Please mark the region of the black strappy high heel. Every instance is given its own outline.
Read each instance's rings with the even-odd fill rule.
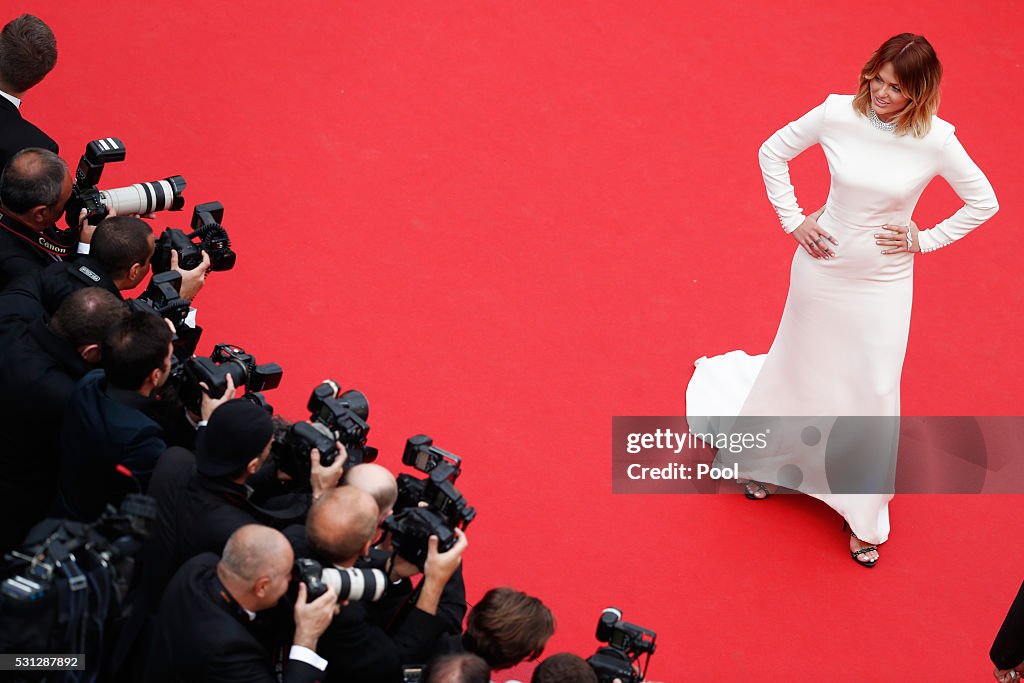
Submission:
[[[873,551],[877,551],[877,546],[871,545],[855,551],[850,551],[852,559],[859,565],[869,568],[874,567],[878,560],[866,561],[862,561],[857,558],[861,555]],[[850,530],[850,536],[856,538],[854,533],[845,520],[843,521],[843,531]]]

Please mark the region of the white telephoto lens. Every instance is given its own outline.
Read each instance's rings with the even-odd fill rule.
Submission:
[[[386,576],[382,571],[376,569],[338,568],[324,568],[322,572],[322,579],[325,584],[333,588],[338,597],[339,601],[349,600],[358,601],[378,601],[384,594],[387,585]]]
[[[150,182],[138,183],[125,187],[101,191],[103,203],[118,215],[145,214],[169,209],[174,199],[174,189],[167,180],[159,180]]]

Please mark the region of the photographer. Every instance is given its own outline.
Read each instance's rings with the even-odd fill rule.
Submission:
[[[554,618],[550,611],[539,599],[506,587],[490,589],[469,612],[465,633],[461,637],[447,637],[438,648],[438,653],[467,652],[479,655],[495,670],[508,669],[524,661],[537,659],[542,653],[545,645],[555,630]]]
[[[293,552],[286,538],[277,530],[257,525],[245,525],[230,536],[220,560],[213,552],[199,555],[182,566],[167,588],[157,620],[155,633],[147,663],[146,681],[164,682],[237,681],[273,683],[278,680],[275,674],[275,646],[289,642],[282,637],[288,626],[281,609],[273,610],[288,589],[294,560]],[[295,628],[283,679],[288,682],[321,680],[327,663],[315,653],[318,641],[338,610],[337,595],[330,589],[314,602],[306,602],[306,586],[300,583],[293,613]]]
[[[458,540],[450,550],[442,553],[437,551],[437,537],[430,537],[423,581],[414,606],[390,636],[371,622],[363,603],[350,603],[321,638],[319,652],[329,660],[329,679],[339,681],[352,680],[389,683],[402,681],[401,664],[425,661],[445,624],[436,616],[444,587],[459,565],[469,541],[460,529],[455,531]],[[366,554],[377,532],[378,507],[370,495],[351,485],[327,491],[311,508],[307,521],[307,535],[315,556],[324,566],[353,567],[359,558]],[[415,567],[399,561],[391,578],[402,578],[416,572]]]
[[[12,332],[37,319],[52,314],[64,299],[73,292],[88,286],[102,287],[121,299],[121,292],[138,287],[150,271],[150,265],[154,252],[154,238],[152,230],[146,222],[135,216],[108,216],[96,227],[89,254],[79,254],[75,260],[52,263],[44,269],[24,275],[9,285],[0,295],[0,324],[4,329],[0,348],[8,347]],[[191,300],[203,286],[210,259],[206,255],[201,265],[190,271],[177,268],[177,254],[172,251],[171,262],[172,268],[181,274],[181,297]]]
[[[59,150],[56,142],[34,125],[22,118],[20,111],[22,100],[26,92],[43,80],[56,64],[57,56],[56,40],[50,28],[39,18],[28,14],[24,14],[7,23],[0,33],[0,170],[19,151],[31,147],[42,148],[56,154]]]
[[[291,540],[303,538],[305,517],[310,503],[310,495],[292,499],[292,504],[269,510],[260,506],[277,490],[276,472],[267,460],[272,440],[272,419],[267,411],[247,400],[235,399],[233,381],[229,375],[225,393],[219,400],[203,394],[203,414],[209,418],[199,422],[196,453],[180,447],[170,448],[161,456],[148,490],[155,499],[159,510],[155,533],[144,545],[142,581],[128,600],[133,604],[130,625],[121,635],[116,648],[115,665],[135,672],[140,655],[145,654],[148,635],[147,616],[158,609],[165,586],[178,568],[191,558],[205,552],[217,552],[239,528],[252,524],[266,525],[284,532]],[[338,483],[341,463],[331,468],[320,468],[317,454],[310,487],[317,495]]]
[[[55,495],[59,458],[61,425],[77,381],[100,362],[100,344],[115,323],[128,314],[122,301],[100,288],[84,288],[65,300],[48,323],[38,320],[23,332],[8,352],[0,356],[0,428],[9,445],[0,451],[0,466],[6,475],[0,480],[0,514],[6,521],[0,532],[0,555],[20,543],[27,531],[45,516],[49,503]],[[24,444],[26,448],[17,448],[16,444]]]
[[[299,526],[290,533],[300,538],[311,501],[337,486],[345,459],[342,454],[330,467],[320,467],[320,454],[314,448],[310,456],[311,464],[310,486],[312,494],[297,494],[290,497],[291,505],[275,505],[273,511],[261,505],[278,491],[276,472],[271,462],[265,468],[272,442],[272,420],[267,411],[247,400],[236,399],[225,402],[213,412],[205,429],[201,430],[197,438],[196,471],[185,487],[175,505],[174,516],[175,522],[173,560],[175,566],[195,555],[223,545],[230,534],[244,524],[261,523],[283,530],[293,525]],[[227,397],[234,391],[229,375]]]
[[[57,219],[61,217],[72,190],[73,179],[64,161],[54,153],[40,148],[27,148],[15,154],[6,165],[0,178],[0,289],[7,287],[12,281],[25,274],[40,270],[52,262],[73,258],[74,248],[58,242],[52,232]]]
[[[170,373],[172,346],[172,331],[164,320],[154,315],[133,311],[113,325],[102,345],[102,369],[90,372],[79,381],[73,393],[61,437],[61,456],[56,516],[85,521],[94,520],[109,502],[116,504],[129,492],[145,488],[157,460],[166,449],[160,426],[146,413],[154,408],[153,392],[165,383]]]
[[[343,475],[340,484],[354,486],[370,494],[378,505],[378,528],[392,514],[399,494],[396,479],[388,469],[374,463],[363,463],[350,467]],[[446,583],[436,616],[442,621],[443,629],[446,633],[461,634],[463,620],[466,614],[466,603],[462,564],[460,563],[450,580]],[[399,610],[406,606],[408,596],[412,593],[412,583],[407,577],[391,586],[385,599],[367,606],[368,617],[382,628],[394,621]],[[368,556],[359,560],[356,565],[362,568],[376,568],[387,571],[393,549],[389,533],[381,537],[378,544],[371,548]],[[416,571],[406,564],[406,573]]]

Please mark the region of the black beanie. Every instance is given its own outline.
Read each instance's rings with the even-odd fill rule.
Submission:
[[[254,458],[258,457],[266,446],[273,433],[272,419],[267,411],[251,402],[241,399],[234,399],[216,408],[198,438],[196,463],[197,471],[202,475],[210,477],[221,477],[239,472]]]

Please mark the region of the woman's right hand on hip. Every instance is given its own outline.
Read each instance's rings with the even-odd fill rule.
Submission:
[[[838,241],[818,225],[817,219],[823,212],[824,207],[808,217],[794,230],[790,234],[813,258],[830,258],[835,257],[835,253],[827,244],[838,246]]]

